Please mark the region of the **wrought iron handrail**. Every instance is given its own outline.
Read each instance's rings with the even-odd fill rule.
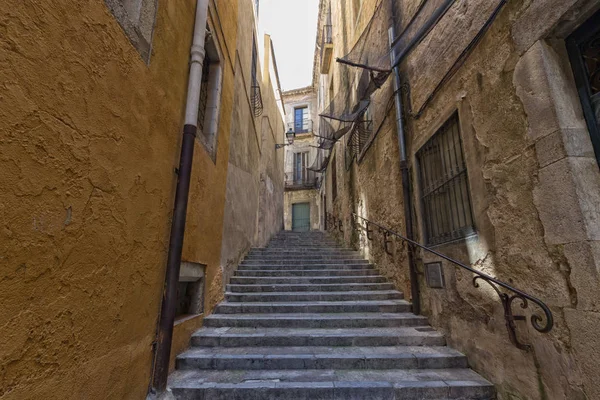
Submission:
[[[533,313],[530,319],[531,324],[539,333],[547,333],[552,330],[554,323],[552,312],[546,304],[539,299],[511,286],[510,285],[460,262],[435,250],[425,246],[377,223],[352,213],[351,220],[354,229],[359,230],[357,220],[361,220],[367,223],[365,227],[368,240],[373,240],[370,225],[378,228],[384,235],[384,241],[383,245],[386,252],[390,254],[387,247],[390,241],[388,236],[392,235],[411,245],[418,247],[476,275],[472,281],[474,287],[479,288],[479,281],[483,281],[490,285],[500,298],[504,309],[504,315],[509,338],[514,345],[519,349],[529,351],[532,345],[520,343],[516,334],[516,326],[515,321],[523,321],[527,318],[522,315],[514,315],[512,309],[512,305],[515,300],[519,300],[522,309],[527,309],[530,301],[535,304],[544,312],[545,322],[543,325],[544,318],[537,313]],[[332,215],[328,213],[327,217],[329,221],[337,219]],[[502,288],[512,293],[503,293],[499,288]],[[333,226],[341,230],[341,222],[338,217],[340,229],[335,225]]]

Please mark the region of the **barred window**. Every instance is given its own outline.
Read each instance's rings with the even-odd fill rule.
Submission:
[[[216,159],[218,126],[222,85],[222,67],[220,51],[216,36],[212,32],[207,24],[207,32],[205,40],[205,57],[203,61],[201,84],[199,97],[198,118],[197,122],[198,130],[197,139],[201,142],[214,162]]]
[[[572,34],[568,37],[566,43],[573,71],[578,93],[580,97],[583,112],[588,128],[591,140],[596,156],[596,160],[600,165],[600,12],[598,12],[587,21]]]
[[[200,95],[199,101],[198,118],[197,125],[199,130],[202,132],[204,131],[204,124],[206,117],[208,101],[208,88],[209,80],[210,60],[210,56],[206,55],[203,61]]]
[[[428,245],[435,245],[463,238],[474,233],[475,229],[472,213],[467,173],[460,135],[458,114],[456,112],[433,136],[417,153],[418,167],[421,191],[422,209],[426,241]]]

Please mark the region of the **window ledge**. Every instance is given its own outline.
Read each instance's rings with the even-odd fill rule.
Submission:
[[[174,326],[176,326],[191,320],[199,317],[203,317],[205,315],[202,313],[198,314],[194,314],[182,315],[176,318],[174,322]]]

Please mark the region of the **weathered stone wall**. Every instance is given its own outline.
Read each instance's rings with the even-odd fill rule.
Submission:
[[[262,78],[260,63],[257,67],[261,89],[263,104],[263,114],[259,117],[255,117],[251,101],[251,80],[252,42],[255,29],[254,21],[247,19],[238,19],[238,28],[239,36],[235,53],[232,57],[235,61],[235,94],[232,118],[231,142],[229,158],[223,239],[221,246],[221,264],[222,278],[221,287],[214,290],[222,294],[223,288],[249,249],[256,246],[264,246],[273,234],[282,229],[283,213],[283,153],[275,151],[275,143],[280,143],[284,127],[283,120],[276,101],[273,88],[276,82],[271,82],[269,73]],[[252,15],[253,2],[246,0],[239,0],[238,5],[241,15]],[[262,44],[257,40],[257,46]],[[270,55],[270,50],[264,54]]]
[[[396,131],[394,118],[388,118],[383,124],[375,140],[359,155],[358,162],[348,163],[346,153],[348,136],[335,145],[331,155],[331,162],[336,164],[337,178],[337,198],[333,199],[331,166],[327,169],[322,190],[327,199],[326,211],[343,220],[343,233],[338,230],[331,232],[337,237],[358,247],[365,256],[376,261],[381,272],[409,297],[410,289],[406,259],[404,249],[400,243],[393,243],[390,248],[394,255],[388,255],[381,245],[380,235],[376,232],[374,241],[369,241],[364,233],[359,234],[351,229],[350,216],[352,212],[376,222],[380,222],[389,227],[400,232],[404,231],[402,187]],[[363,1],[361,10],[355,15],[353,8],[342,1],[332,1],[334,59],[345,55],[353,46],[373,12],[376,2],[372,1]],[[333,62],[328,81],[333,80],[334,94],[351,79],[347,68]],[[380,90],[379,97],[386,100],[378,101],[372,110],[375,118],[380,119],[385,113],[385,108],[392,92],[391,79]]]
[[[517,287],[545,301],[553,311],[556,327],[548,334],[537,333],[528,322],[516,322],[520,341],[534,345],[531,353],[518,350],[508,340],[502,308],[496,293],[484,284],[473,288],[471,274],[444,263],[446,289],[428,289],[424,283],[423,263],[438,260],[424,253],[418,254],[423,310],[435,327],[447,333],[449,343],[467,354],[472,367],[496,384],[501,400],[600,399],[600,386],[595,378],[600,367],[598,349],[600,286],[598,275],[600,264],[598,230],[600,215],[600,175],[582,113],[563,39],[600,6],[596,1],[549,1],[509,2],[467,60],[424,108],[421,118],[407,118],[416,233],[424,241],[415,153],[454,112],[458,111],[477,235],[466,240],[436,247],[439,251]],[[338,237],[356,245],[407,294],[410,286],[401,246],[394,243],[394,257],[384,254],[377,230],[373,235],[379,242],[370,242],[353,232],[347,219],[351,210],[403,233],[402,196],[394,122],[383,129],[358,163],[344,169],[344,143],[335,145],[338,197],[332,202],[331,167],[327,170],[325,190],[328,211],[344,219],[344,233]],[[466,45],[462,37],[451,40],[453,26],[472,27],[490,2],[470,2],[453,15],[456,21],[442,23],[432,31],[425,45],[411,55],[401,71],[412,89],[408,104],[418,111]],[[361,24],[342,1],[333,0],[335,58],[351,48]],[[416,7],[417,0],[398,3],[404,14]],[[530,317],[535,305],[523,311],[515,301],[514,312]],[[331,73],[338,88],[341,68],[334,64]],[[364,0],[363,9],[376,3]]]

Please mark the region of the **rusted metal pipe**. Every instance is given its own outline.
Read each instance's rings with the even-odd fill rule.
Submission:
[[[156,391],[162,392],[166,389],[168,377],[174,324],[177,302],[177,293],[182,255],[188,201],[197,125],[199,98],[201,84],[202,68],[205,55],[204,47],[208,9],[208,0],[197,0],[193,42],[191,49],[191,57],[186,108],[185,123],[183,133],[176,191],[171,227],[165,282],[162,299],[157,338],[156,355],[153,374],[153,386]]]
[[[400,164],[403,193],[404,216],[406,235],[410,240],[414,240],[413,224],[412,217],[412,203],[410,181],[407,157],[405,132],[403,118],[403,112],[401,86],[399,67],[396,64],[393,69],[394,78],[395,100],[395,107],[397,122],[397,133],[400,156]],[[411,284],[411,290],[412,306],[414,314],[418,315],[421,313],[419,284],[414,253],[414,249],[409,245],[407,249],[409,268],[409,273]],[[395,31],[393,24],[388,31],[389,35],[390,47],[394,43]],[[391,57],[393,66],[395,63],[395,53],[392,48]]]

